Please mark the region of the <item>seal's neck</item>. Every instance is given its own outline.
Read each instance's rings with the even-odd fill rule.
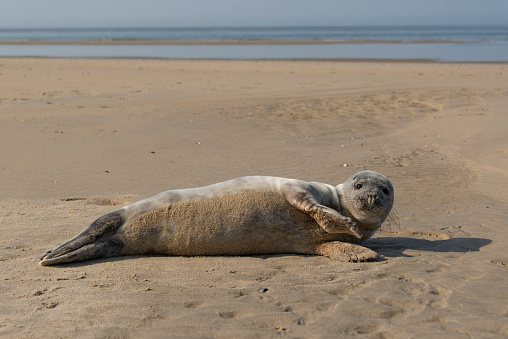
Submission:
[[[347,217],[352,217],[354,218],[351,214],[348,209],[345,205],[346,198],[344,194],[343,188],[343,184],[340,184],[336,186],[336,190],[338,194],[339,200],[339,208],[338,212],[343,215]]]
[[[336,189],[338,193],[340,199],[342,200],[344,198],[343,185],[344,184],[340,184],[336,186]]]

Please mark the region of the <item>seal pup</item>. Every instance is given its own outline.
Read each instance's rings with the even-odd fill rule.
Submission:
[[[393,205],[394,193],[392,184],[384,175],[370,171],[361,171],[335,187],[327,184],[275,177],[259,176],[243,177],[203,187],[167,191],[103,215],[70,240],[45,252],[40,258],[40,265],[50,265],[125,255],[160,254],[182,256],[225,255],[294,254],[322,255],[341,261],[364,261],[376,258],[376,252],[358,245],[373,235],[387,217]]]

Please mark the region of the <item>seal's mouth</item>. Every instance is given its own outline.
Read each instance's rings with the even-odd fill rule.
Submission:
[[[355,207],[359,210],[379,210],[382,205],[382,204],[379,200],[375,195],[366,195],[368,196],[358,197],[355,200]]]
[[[374,217],[379,217],[384,216],[387,212],[384,205],[382,201],[381,201],[374,195],[366,195],[368,196],[358,197],[353,201],[355,209],[360,212],[364,213],[368,213]]]

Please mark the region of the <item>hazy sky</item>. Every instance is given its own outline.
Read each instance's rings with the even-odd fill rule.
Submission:
[[[270,26],[319,25],[438,24],[442,25],[451,24],[508,24],[508,0],[314,0],[140,0],[136,1],[126,0],[0,0],[0,28],[39,27],[151,27],[214,26]]]

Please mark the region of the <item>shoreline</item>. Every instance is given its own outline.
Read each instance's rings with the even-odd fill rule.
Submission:
[[[287,58],[275,59],[266,58],[252,59],[230,58],[176,58],[154,57],[82,57],[40,56],[0,56],[0,60],[27,59],[70,60],[138,60],[183,61],[222,61],[226,62],[230,61],[235,62],[295,62],[322,63],[326,62],[331,63],[362,63],[415,64],[438,64],[451,65],[455,64],[468,65],[507,65],[508,61],[443,61],[435,59],[406,59],[364,58],[328,58],[324,59],[316,58],[299,58],[291,59]]]
[[[291,41],[258,40],[246,41],[235,40],[229,41],[149,41],[129,40],[109,41],[50,41],[0,42],[0,57],[7,57],[102,58],[144,58],[167,59],[196,59],[205,60],[209,59],[230,60],[310,60],[314,59],[321,60],[403,60],[453,62],[498,63],[508,62],[508,43],[456,43],[433,42],[417,43],[390,42],[357,41],[356,43],[307,40]]]

